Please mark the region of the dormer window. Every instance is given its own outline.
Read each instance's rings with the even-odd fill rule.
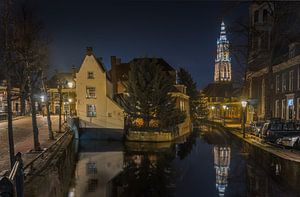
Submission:
[[[88,72],[87,78],[90,79],[94,79],[94,73],[92,72]]]
[[[268,11],[269,10],[265,9],[263,11],[263,22],[267,22],[268,18]]]
[[[289,58],[291,58],[295,57],[296,53],[296,45],[297,44],[293,43],[289,45]]]
[[[254,13],[254,23],[257,23],[259,20],[259,12],[257,9]]]

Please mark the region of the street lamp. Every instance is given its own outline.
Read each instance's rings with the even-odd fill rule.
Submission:
[[[242,126],[243,138],[245,138],[245,124],[246,114],[246,110],[245,110],[247,106],[247,101],[243,100],[242,102],[241,100],[242,110],[243,110],[242,113]]]
[[[43,95],[40,96],[41,102],[45,102],[45,96]]]
[[[225,119],[226,111],[224,111],[228,108],[227,107],[226,105],[221,106],[223,107],[223,112],[224,110],[223,114],[224,112],[223,117],[223,124],[225,127]]]

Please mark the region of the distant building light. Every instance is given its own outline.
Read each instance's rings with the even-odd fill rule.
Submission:
[[[74,84],[73,82],[69,81],[67,84],[69,88],[73,88]]]

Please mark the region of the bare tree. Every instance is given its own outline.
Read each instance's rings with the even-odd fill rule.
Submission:
[[[16,37],[16,48],[20,69],[24,69],[25,79],[28,85],[29,95],[31,107],[32,124],[34,137],[34,150],[40,150],[39,137],[39,132],[37,124],[36,113],[36,108],[37,94],[39,89],[39,85],[42,79],[42,73],[45,68],[47,57],[47,41],[42,33],[43,28],[42,24],[38,21],[33,8],[31,6],[27,0],[21,2],[17,8],[16,25],[16,29],[15,33]]]
[[[50,104],[49,100],[48,89],[46,83],[45,83],[47,79],[45,75],[44,77],[44,71],[42,74],[42,88],[45,95],[45,101],[47,117],[48,129],[48,136],[50,140],[54,140],[54,136],[53,134],[51,118],[50,111]]]
[[[13,132],[13,128],[12,115],[13,117],[12,108],[12,75],[14,68],[15,63],[13,59],[13,37],[12,30],[13,32],[12,3],[14,3],[10,0],[5,0],[1,6],[0,11],[1,15],[0,28],[0,55],[1,56],[0,61],[1,66],[5,74],[6,83],[7,99],[7,109],[8,131],[9,148],[10,158],[11,169],[14,164],[14,147]]]

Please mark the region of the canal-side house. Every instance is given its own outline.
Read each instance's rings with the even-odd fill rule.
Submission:
[[[113,99],[113,86],[110,78],[102,61],[95,56],[91,47],[88,47],[86,54],[80,67],[76,75],[76,84],[77,106],[77,116],[79,117],[81,124],[86,127],[109,128],[123,129],[124,125],[124,117],[123,110]]]
[[[289,49],[288,54],[281,55],[280,61],[276,64],[272,66],[272,78],[274,86],[274,89],[272,89],[271,111],[273,112],[273,117],[280,118],[284,120],[300,120],[300,42],[295,41],[289,44]]]
[[[295,2],[289,2],[288,5],[284,2],[274,2],[256,1],[251,3],[250,8],[250,23],[249,38],[250,42],[246,82],[245,93],[249,101],[248,110],[248,116],[251,121],[269,119],[273,117],[281,118],[287,120],[294,119],[297,117],[295,112],[297,99],[297,72],[297,54],[299,38],[296,37],[299,32],[299,3]]]
[[[64,114],[70,114],[75,115],[76,113],[76,87],[75,78],[76,72],[74,66],[73,68],[73,72],[71,72],[57,73],[50,78],[47,82],[46,87],[47,85],[49,99],[50,109],[50,113],[53,114],[59,114],[60,109],[63,115]],[[60,108],[60,95],[61,97],[61,109]]]
[[[250,16],[249,14],[250,22],[250,27],[256,32],[249,30],[250,40],[249,54],[248,61],[248,65],[246,73],[246,86],[244,94],[245,97],[248,98],[249,103],[248,108],[248,112],[247,116],[250,121],[254,121],[263,120],[270,116],[270,111],[269,102],[265,102],[271,97],[269,90],[271,88],[269,84],[270,84],[270,65],[271,43],[271,31],[273,24],[273,19],[270,15],[273,9],[272,4],[260,2],[255,2],[250,5]]]
[[[134,63],[143,62],[147,59],[150,61],[156,61],[162,68],[162,72],[168,72],[168,74],[172,79],[175,87],[174,92],[169,93],[174,97],[175,97],[176,107],[182,111],[186,111],[187,116],[184,122],[178,125],[179,129],[179,136],[189,132],[191,126],[190,122],[189,109],[190,111],[189,104],[189,97],[186,93],[186,86],[177,83],[176,74],[176,70],[168,63],[164,59],[160,58],[135,58],[128,62],[122,62],[121,59],[115,56],[111,56],[111,67],[110,74],[112,82],[114,92],[114,97],[120,103],[122,103],[122,99],[124,92],[125,94],[126,89],[124,85],[127,82],[130,69],[130,64]]]

